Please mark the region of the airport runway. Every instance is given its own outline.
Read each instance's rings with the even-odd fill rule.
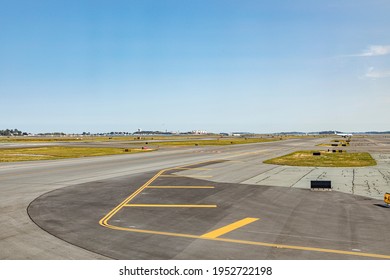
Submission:
[[[388,225],[390,220],[390,209],[384,208],[380,200],[336,192],[315,193],[308,190],[261,185],[239,184],[277,167],[262,164],[263,160],[298,150],[311,149],[317,144],[323,143],[325,139],[296,139],[270,143],[213,147],[201,147],[168,149],[150,153],[67,160],[0,164],[1,213],[0,220],[0,259],[92,259],[109,258],[132,259],[351,259],[390,258]]]

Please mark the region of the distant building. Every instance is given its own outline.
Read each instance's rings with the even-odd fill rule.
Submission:
[[[208,132],[204,130],[194,130],[190,133],[200,135],[205,134],[209,133]]]

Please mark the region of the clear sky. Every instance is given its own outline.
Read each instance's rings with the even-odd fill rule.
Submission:
[[[246,131],[259,132],[338,130],[347,131],[390,130],[390,0],[329,0],[325,1],[301,0],[187,0],[110,0],[104,1],[0,0],[0,129],[15,128],[30,132],[79,132],[134,131],[139,128],[146,130],[188,131],[198,129],[216,132]]]

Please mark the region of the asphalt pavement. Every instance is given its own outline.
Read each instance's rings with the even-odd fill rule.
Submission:
[[[344,259],[388,258],[389,238],[385,225],[389,223],[390,211],[378,199],[336,192],[315,193],[308,190],[242,183],[276,167],[262,164],[263,160],[298,150],[311,149],[325,140],[308,138],[256,144],[207,147],[181,147],[148,153],[64,160],[0,164],[0,237],[0,259],[98,259],[102,258],[137,259]]]

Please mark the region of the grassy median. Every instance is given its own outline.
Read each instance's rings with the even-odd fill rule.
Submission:
[[[291,153],[287,155],[271,159],[264,161],[264,163],[281,165],[298,166],[323,167],[357,167],[372,166],[376,165],[376,162],[369,153],[348,153],[344,151],[342,152],[333,152],[321,151],[319,155],[313,155],[313,153],[320,151],[296,151],[298,152]]]
[[[151,150],[134,149],[112,148],[101,148],[77,147],[55,146],[50,147],[18,148],[0,149],[0,162],[14,162],[19,161],[42,160],[48,160],[61,159],[72,158],[89,157],[98,156],[113,155],[134,153],[150,151]]]

